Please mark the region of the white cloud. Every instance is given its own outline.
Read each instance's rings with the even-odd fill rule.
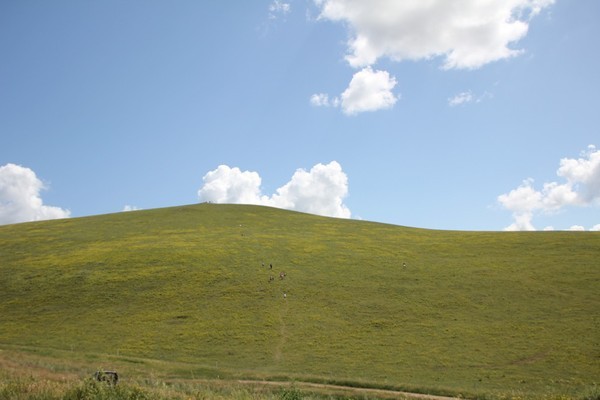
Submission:
[[[454,96],[448,99],[448,106],[454,107],[465,104],[470,103],[480,103],[486,99],[493,97],[493,94],[487,91],[482,94],[478,95],[473,94],[471,90],[461,92]]]
[[[448,99],[448,104],[453,107],[456,106],[466,103],[469,103],[473,101],[473,95],[471,91],[465,91],[467,92],[462,92],[458,94],[453,97]]]
[[[536,230],[532,223],[532,219],[533,215],[531,212],[515,212],[513,214],[514,222],[504,229],[507,231],[534,231]]]
[[[583,190],[578,195],[576,200],[585,204],[600,200],[600,150],[596,150],[595,145],[589,145],[587,151],[582,153],[581,157],[577,159],[571,159],[565,158],[560,161],[560,167],[557,172],[558,176],[565,178],[570,186],[584,185]]]
[[[311,104],[315,106],[329,106],[330,104],[328,95],[324,93],[319,93],[317,94],[313,94],[310,99]]]
[[[347,89],[341,95],[341,106],[344,113],[348,115],[354,115],[361,112],[378,110],[391,108],[397,101],[397,97],[392,93],[392,89],[396,86],[397,82],[395,78],[389,75],[388,71],[373,71],[371,67],[367,67],[356,73],[355,73]]]
[[[218,203],[233,203],[256,204],[261,204],[261,198],[260,191],[261,179],[258,173],[247,171],[242,172],[238,167],[231,168],[226,165],[221,165],[216,169],[209,172],[203,177],[204,184],[198,192],[200,200]]]
[[[590,227],[590,231],[600,231],[600,224],[596,224],[598,225],[594,225],[591,229]]]
[[[585,228],[583,226],[579,225],[573,225],[567,230],[572,231],[585,231]]]
[[[296,171],[289,182],[277,189],[275,194],[269,196],[261,194],[261,179],[258,172],[244,171],[224,165],[219,166],[216,170],[208,172],[203,178],[204,183],[198,192],[199,200],[217,203],[230,203],[263,205],[334,217],[350,218],[351,212],[343,202],[348,192],[347,176],[343,171],[339,163],[333,161],[326,165],[317,163],[309,172],[302,169]]]
[[[269,11],[269,19],[276,19],[280,16],[284,16],[290,13],[291,11],[291,7],[290,3],[286,3],[278,0],[274,0],[268,7]]]
[[[135,211],[142,210],[136,206],[126,205],[125,205],[122,211],[125,212]]]
[[[375,81],[357,88],[367,74],[376,74],[370,69],[381,57],[396,61],[441,58],[443,69],[476,69],[492,62],[517,56],[524,51],[513,46],[527,35],[530,20],[543,9],[553,4],[555,0],[463,0],[459,2],[444,0],[410,1],[386,0],[313,0],[319,11],[318,19],[342,23],[349,31],[346,60],[352,68],[365,68],[355,75],[340,100],[343,112],[349,116],[360,112],[391,108],[398,99],[391,91],[397,82],[385,71],[377,71],[380,76],[376,81],[384,85],[377,87]],[[472,102],[479,103],[491,95],[487,92],[479,96],[467,91],[448,99],[450,107]],[[325,94],[311,96],[311,104],[317,106],[335,106]]]
[[[310,99],[311,105],[321,107],[342,107],[342,111],[347,115],[355,115],[362,112],[373,111],[392,108],[399,98],[391,91],[397,84],[397,80],[386,71],[373,71],[372,67],[367,67],[355,73],[347,89],[338,97],[331,99],[328,94],[323,93],[313,94]]]
[[[595,146],[589,145],[587,151],[582,153],[580,158],[576,159],[563,158],[557,171],[557,176],[567,179],[565,183],[550,182],[543,185],[542,190],[538,191],[534,188],[532,179],[527,179],[517,188],[512,190],[508,193],[498,196],[497,200],[505,209],[512,211],[515,222],[505,229],[510,230],[533,230],[532,219],[535,212],[556,212],[568,206],[593,206],[600,203],[600,150],[596,150]]]
[[[498,195],[498,200],[504,208],[505,208],[516,213],[529,213],[540,208],[542,204],[542,194],[532,187],[533,181],[532,179],[527,179],[517,188],[512,190],[507,194]]]
[[[338,107],[340,102],[339,98],[337,97],[330,99],[328,94],[323,93],[319,93],[317,94],[313,94],[310,99],[310,103],[314,106],[321,107]]]
[[[578,195],[570,184],[559,184],[555,182],[552,182],[543,184],[543,189],[541,193],[541,198],[542,204],[538,207],[546,211],[551,211],[558,210],[563,207],[569,205],[576,205],[578,202]]]
[[[347,196],[348,190],[347,176],[343,171],[339,163],[334,161],[326,165],[317,164],[308,172],[302,169],[296,171],[289,182],[277,190],[267,203],[276,207],[295,210],[314,214],[345,218],[350,218],[351,212],[343,203],[343,199]]]
[[[387,57],[395,61],[429,59],[435,57],[443,57],[443,69],[469,69],[478,68],[488,63],[518,55],[523,51],[510,47],[527,35],[530,20],[544,8],[553,4],[555,0],[464,0],[459,2],[443,0],[413,1],[381,0],[364,1],[360,0],[314,0],[320,11],[320,18],[347,24],[350,34],[346,59],[352,66],[358,68],[375,64],[380,57]]]
[[[44,205],[39,193],[45,188],[41,180],[38,179],[34,171],[28,168],[10,163],[0,167],[0,224],[7,224],[51,219],[66,218],[70,216],[70,211],[56,207]]]

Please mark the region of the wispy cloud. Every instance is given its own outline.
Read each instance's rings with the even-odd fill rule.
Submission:
[[[275,0],[268,6],[269,14],[269,19],[277,19],[281,17],[284,17],[291,12],[291,4],[283,2],[279,0]]]
[[[493,97],[492,93],[486,91],[482,94],[478,95],[474,94],[471,90],[467,90],[459,93],[452,97],[448,98],[448,104],[450,107],[454,107],[468,104],[469,103],[480,103],[485,100]]]
[[[465,91],[467,92],[462,92],[458,94],[453,97],[448,99],[448,104],[452,107],[467,103],[469,103],[473,101],[473,95],[471,91]]]
[[[329,95],[325,93],[318,93],[312,95],[310,99],[311,105],[318,107],[338,107],[340,102],[339,98],[337,97],[330,99]]]

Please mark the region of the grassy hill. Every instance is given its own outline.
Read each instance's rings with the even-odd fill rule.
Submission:
[[[13,225],[0,226],[0,347],[64,351],[62,357],[78,358],[83,354],[110,355],[115,360],[151,360],[180,363],[171,372],[171,377],[235,377],[345,382],[357,385],[404,388],[439,393],[501,395],[516,393],[534,397],[562,394],[578,397],[600,381],[600,232],[541,232],[525,233],[434,231],[359,221],[328,218],[257,206],[201,204],[189,206]]]

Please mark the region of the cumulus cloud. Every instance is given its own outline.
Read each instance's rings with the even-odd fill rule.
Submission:
[[[518,212],[513,214],[514,222],[504,229],[507,231],[534,231],[536,230],[532,223],[533,213],[531,212]]]
[[[221,165],[216,169],[209,172],[203,177],[204,184],[198,192],[199,200],[209,201],[217,203],[232,203],[255,204],[261,204],[262,202],[260,191],[261,179],[257,172],[243,171],[236,167],[232,168],[226,165]]]
[[[397,80],[386,71],[375,71],[369,66],[354,74],[352,79],[347,89],[338,97],[330,98],[328,94],[323,93],[313,94],[310,99],[310,103],[314,106],[323,107],[336,107],[341,106],[343,112],[347,115],[355,115],[362,112],[373,111],[392,108],[399,98],[391,91],[397,84]]]
[[[582,153],[581,157],[577,159],[570,159],[566,158],[561,160],[559,169],[556,173],[567,180],[569,186],[576,187],[579,185],[583,185],[582,191],[578,193],[577,199],[575,200],[585,204],[600,201],[600,150],[596,150],[595,145],[589,145],[587,151]]]
[[[505,209],[518,213],[527,213],[531,214],[531,212],[540,208],[542,204],[542,194],[534,189],[532,185],[534,180],[530,178],[522,182],[520,186],[510,191],[509,193],[498,196],[498,200]]]
[[[296,171],[289,182],[277,189],[273,195],[269,196],[261,193],[261,178],[257,172],[243,171],[236,167],[232,168],[222,164],[216,169],[207,173],[203,178],[203,185],[198,192],[199,200],[217,203],[230,203],[263,205],[334,217],[350,218],[351,212],[343,202],[348,192],[348,180],[339,163],[333,161],[328,164],[317,164],[308,171],[301,169]]]
[[[544,8],[553,4],[555,0],[468,0],[457,2],[442,0],[415,1],[379,0],[366,1],[356,0],[314,0],[320,11],[320,19],[346,23],[350,32],[350,37],[347,43],[347,54],[346,59],[351,66],[358,68],[374,64],[383,56],[395,61],[428,59],[442,56],[444,69],[475,69],[488,63],[522,54],[522,50],[510,47],[527,35],[530,20]]]
[[[348,180],[339,163],[333,161],[327,165],[317,164],[309,172],[299,168],[288,183],[276,190],[276,193],[265,203],[272,206],[315,214],[335,217],[350,218],[352,212],[343,204],[343,200],[348,194]]]
[[[378,110],[391,108],[397,101],[397,97],[392,93],[392,89],[396,86],[397,82],[395,78],[389,75],[388,71],[374,71],[371,67],[367,67],[356,73],[355,73],[348,87],[341,95],[341,106],[344,113],[350,115],[354,115],[361,112]]]
[[[135,206],[129,205],[125,205],[122,211],[124,212],[137,211],[142,209]]]
[[[567,181],[562,183],[554,182],[544,183],[541,190],[536,190],[533,185],[534,181],[530,178],[522,182],[520,186],[507,193],[500,195],[497,199],[501,206],[513,213],[514,223],[505,229],[510,230],[535,230],[531,220],[537,212],[556,212],[568,206],[594,206],[600,204],[600,150],[596,150],[595,146],[591,145],[577,159],[563,158],[557,171],[557,175]]]
[[[339,101],[345,114],[352,115],[365,111],[372,111],[394,107],[397,98],[391,91],[397,81],[386,71],[374,71],[370,68],[382,57],[395,61],[441,58],[443,69],[477,69],[489,63],[519,55],[524,51],[513,46],[527,35],[530,20],[543,9],[553,4],[555,0],[464,0],[459,2],[444,0],[412,1],[382,0],[363,1],[359,0],[313,0],[319,11],[318,19],[342,23],[349,31],[346,60],[351,67],[363,70],[354,75],[351,82]],[[487,93],[478,97],[467,90],[447,100],[451,106],[480,101],[487,97]],[[334,106],[327,95],[316,94],[311,97],[311,104],[318,106]]]
[[[0,224],[7,224],[51,219],[66,218],[70,216],[70,211],[57,207],[44,205],[40,193],[45,188],[43,183],[36,175],[34,171],[28,168],[10,163],[0,167]]]

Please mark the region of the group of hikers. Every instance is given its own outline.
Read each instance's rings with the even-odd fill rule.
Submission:
[[[282,271],[282,272],[279,273],[279,278],[280,280],[284,280],[287,275],[287,273]],[[271,274],[269,277],[269,283],[273,282],[275,279],[274,275]],[[273,263],[269,263],[268,269],[272,271],[273,267]],[[283,294],[283,299],[287,298],[287,294],[285,291]],[[263,267],[265,267],[265,263],[263,261],[262,266]]]

